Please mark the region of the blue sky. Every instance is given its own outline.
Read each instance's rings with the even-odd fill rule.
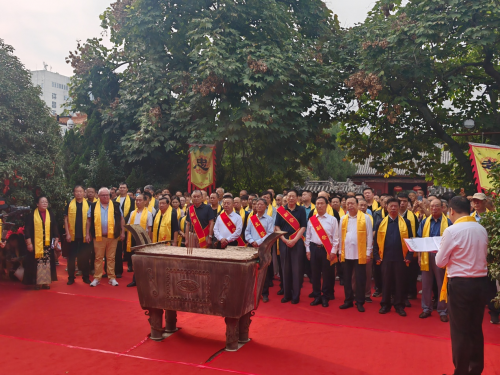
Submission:
[[[0,38],[15,48],[15,53],[30,71],[43,69],[43,61],[52,67],[52,71],[69,76],[73,73],[71,67],[64,62],[69,50],[74,50],[76,46],[76,41],[99,36],[101,32],[99,16],[113,1],[106,0],[0,0]],[[342,26],[347,27],[364,20],[368,11],[373,7],[375,0],[325,0],[327,6],[338,15]]]

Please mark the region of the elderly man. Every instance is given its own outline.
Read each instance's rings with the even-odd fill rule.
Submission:
[[[340,221],[340,247],[341,261],[343,262],[344,284],[345,299],[343,305],[339,306],[340,309],[352,308],[355,299],[357,308],[359,312],[364,312],[366,277],[366,262],[372,258],[373,230],[370,215],[365,214],[358,210],[358,200],[354,197],[349,197],[346,201],[347,214],[342,217]],[[353,292],[351,280],[354,271],[356,274],[356,293]]]
[[[170,206],[170,198],[167,196],[163,196],[158,199],[159,206],[159,210],[153,220],[152,239],[153,243],[164,241],[171,241],[170,244],[177,244],[177,240],[179,228],[179,218],[177,216],[177,211]]]
[[[107,272],[109,280],[109,284],[115,286],[119,285],[116,280],[115,271],[115,258],[117,243],[119,238],[123,241],[125,237],[124,221],[122,212],[121,212],[119,203],[110,201],[110,190],[104,187],[98,190],[98,202],[92,203],[87,215],[86,234],[86,242],[90,243],[93,239],[95,255],[95,269],[94,278],[90,285],[92,287],[99,285],[103,272],[103,258],[106,257],[107,261]]]
[[[307,224],[305,245],[307,258],[310,261],[312,273],[313,295],[314,299],[310,305],[315,306],[320,304],[324,307],[328,307],[328,301],[334,299],[334,277],[331,275],[335,273],[333,263],[336,259],[338,244],[338,222],[336,218],[326,213],[328,202],[327,198],[323,197],[318,197],[316,201],[316,208],[317,214],[311,216]],[[323,277],[323,285],[321,285],[321,277]]]
[[[224,189],[222,187],[218,187],[216,190],[217,195],[218,197],[218,201],[221,206],[222,206],[223,202],[224,193],[225,193]]]
[[[471,214],[470,216],[474,217],[477,222],[480,222],[482,215],[483,215],[489,211],[486,206],[487,200],[486,195],[483,193],[475,193],[472,198],[472,205],[474,210]]]
[[[256,201],[256,214],[252,215],[248,222],[248,224],[245,233],[245,238],[247,239],[249,246],[259,247],[264,241],[274,230],[274,219],[266,214],[266,207],[267,203],[265,199],[261,198]],[[272,280],[273,271],[270,264],[262,292],[263,302],[269,302],[269,287]]]
[[[423,312],[418,316],[423,319],[430,317],[433,310],[432,293],[434,280],[436,281],[439,295],[439,291],[441,290],[445,274],[445,270],[436,265],[436,254],[431,252],[419,253],[419,261],[422,272],[422,298],[421,303]],[[421,222],[417,233],[418,237],[435,237],[442,236],[446,228],[453,224],[442,212],[442,207],[440,199],[433,199],[430,203],[431,216],[427,217]],[[446,301],[440,300],[437,305],[437,310],[443,323],[449,321]]]
[[[150,194],[151,198],[151,199],[148,205],[148,210],[153,213],[152,207],[153,208],[156,210],[154,212],[155,214],[158,209],[158,203],[156,199],[155,198],[155,193],[154,189],[152,185],[146,185],[144,188],[144,192],[148,192]]]
[[[217,248],[224,249],[228,246],[245,246],[245,242],[241,239],[242,227],[243,225],[241,216],[234,212],[234,201],[232,197],[225,197],[223,201],[223,207],[224,211],[218,216],[214,228],[214,235],[217,241],[216,246]]]
[[[278,194],[275,199],[276,203],[276,208],[277,208],[283,205],[282,199],[283,201],[283,196],[282,194]]]
[[[219,198],[217,193],[211,193],[209,199],[209,203],[214,214],[214,216],[216,219],[223,210],[223,206],[219,203]]]

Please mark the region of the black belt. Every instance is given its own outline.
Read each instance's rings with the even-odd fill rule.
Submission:
[[[318,244],[311,242],[311,245],[313,245],[319,248],[324,248],[326,247],[322,244]]]

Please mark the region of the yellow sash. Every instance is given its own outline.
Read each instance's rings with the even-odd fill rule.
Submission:
[[[383,219],[379,227],[377,234],[377,242],[379,249],[380,260],[383,260],[384,247],[389,218],[388,216]],[[404,259],[408,252],[407,246],[404,240],[405,238],[409,238],[408,229],[406,223],[402,217],[398,214],[398,223],[401,240]]]
[[[470,216],[475,218],[476,214],[477,211],[473,211],[475,212],[472,212]],[[485,214],[486,213],[490,212],[487,208],[486,210]],[[480,216],[481,218],[481,215]]]
[[[34,238],[35,246],[35,258],[43,258],[43,246],[50,246],[50,227],[51,223],[49,211],[46,209],[45,216],[45,223],[43,223],[41,216],[38,209],[37,207],[34,212],[34,230],[35,234]],[[45,233],[45,239],[44,236],[44,231]]]
[[[448,282],[447,269],[445,269],[445,273],[443,281],[442,288],[440,292],[440,301],[444,301],[447,302],[447,286]],[[452,225],[456,225],[460,223],[467,222],[476,222],[475,217],[465,216],[456,220],[454,224]]]
[[[131,204],[131,200],[129,196],[127,195],[126,194],[125,201],[123,207],[123,216],[126,217],[130,211]],[[122,198],[120,196],[116,198],[116,202],[120,204],[121,205],[120,199]]]
[[[271,205],[268,206],[267,215],[271,217],[272,217],[273,211],[273,206]]]
[[[366,264],[367,239],[366,222],[366,218],[363,212],[358,210],[357,217],[357,225],[358,259],[358,264]],[[348,225],[349,215],[345,215],[342,220],[341,227],[341,242],[342,246],[341,257],[341,262],[345,262],[345,241],[347,230]]]
[[[75,239],[76,211],[77,213],[76,199],[74,199],[69,203],[68,216],[69,230],[71,237],[71,241],[74,241]],[[82,215],[83,229],[84,243],[85,241],[87,215],[89,207],[87,200],[83,199],[82,204]]]
[[[147,222],[148,212],[150,212],[146,209],[143,209],[141,215],[140,222],[140,226],[147,231]],[[130,224],[130,225],[134,225],[137,212],[137,210],[134,210],[131,215],[129,220]],[[129,232],[127,239],[127,247],[126,251],[131,253],[131,235]]]
[[[102,234],[101,215],[101,211],[100,209],[101,205],[100,201],[95,204],[94,221],[95,233],[96,241],[102,241]],[[107,238],[114,239],[114,230],[115,226],[114,219],[114,205],[111,200],[108,204],[108,224],[107,222],[108,231]]]
[[[427,252],[422,252],[421,255],[421,270],[424,271],[429,271],[429,253]],[[422,233],[422,237],[429,237],[430,233],[430,228],[431,220],[434,218],[431,216],[426,219],[423,229]],[[448,220],[444,214],[442,214],[440,230],[440,233],[441,237],[444,231],[448,226]]]
[[[276,201],[274,198],[273,201],[272,206],[276,208],[277,206],[276,205]]]
[[[152,213],[155,206],[155,201],[156,201],[154,197],[152,197],[150,203],[148,205],[147,209]]]
[[[246,212],[242,206],[239,211],[238,213],[233,207],[233,211],[237,213],[241,216],[244,221],[245,217],[245,212]]]
[[[339,210],[339,216],[341,217],[345,215],[346,214],[342,207],[340,207]],[[333,216],[333,213],[332,214]]]
[[[161,211],[156,214],[153,226],[153,243],[161,241],[169,241],[172,239],[171,232],[171,222],[172,208],[173,207],[169,206],[165,213],[162,216]],[[159,231],[159,236],[158,233],[158,227],[160,224],[160,217],[162,217],[161,224]],[[177,210],[180,211],[180,209]]]
[[[184,234],[185,228],[185,224],[187,216],[184,216],[180,221],[180,229]],[[178,241],[177,246],[179,246],[180,247],[182,243],[182,236],[178,236]]]
[[[373,200],[372,207],[372,212],[373,212],[379,208],[380,207],[379,203],[375,200]]]

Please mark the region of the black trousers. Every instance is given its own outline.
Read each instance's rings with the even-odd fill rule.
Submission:
[[[262,296],[269,296],[269,288],[272,282],[274,275],[274,266],[272,260],[267,269],[266,276],[264,283],[262,294]]]
[[[385,260],[381,262],[382,280],[382,295],[381,306],[391,308],[391,294],[394,293],[394,308],[405,308],[405,303],[407,287],[408,269],[404,261],[389,261]]]
[[[303,260],[304,264],[304,274],[308,277],[310,282],[312,282],[312,266],[310,262],[307,258],[305,251],[304,254]]]
[[[281,259],[280,255],[276,254],[276,258],[278,266],[278,269],[280,281],[279,287],[280,285],[280,289],[283,289],[283,275],[281,263]],[[274,245],[272,249],[272,251],[277,253],[277,245]]]
[[[376,262],[373,262],[373,276],[375,285],[375,289],[378,293],[382,292],[383,287],[382,268],[381,264],[377,266]]]
[[[484,339],[482,329],[482,324],[488,291],[488,277],[474,278],[448,278],[448,309],[449,313],[453,363],[455,367],[454,375],[478,375],[482,373],[484,366]]]
[[[70,243],[67,266],[68,270],[68,280],[75,280],[75,260],[77,260],[79,270],[82,271],[82,279],[89,279],[90,267],[90,260],[91,244],[83,242],[83,239],[77,239]]]
[[[406,295],[408,295],[417,296],[418,292],[417,287],[417,280],[420,268],[418,264],[418,258],[413,257],[408,268],[407,273]],[[404,297],[407,298],[407,296]]]
[[[344,303],[353,303],[354,299],[359,304],[363,305],[365,302],[366,273],[366,264],[359,264],[357,259],[351,260],[346,258],[342,266],[343,267],[344,285],[345,298]],[[355,271],[356,287],[355,296],[352,286],[352,277],[353,271]]]
[[[305,250],[304,244],[302,238],[291,248],[287,247],[284,242],[280,241],[279,243],[283,280],[284,298],[296,301],[300,299],[301,284],[303,279],[304,270],[303,272],[303,258]]]
[[[119,241],[117,245],[115,259],[115,275],[122,275],[123,273],[123,255],[125,250],[126,252],[126,241]]]
[[[330,266],[330,262],[327,258],[325,247],[310,243],[311,258],[310,262],[312,275],[313,293],[314,298],[322,296],[332,300],[334,297],[334,284],[332,284],[332,279],[334,282],[334,265]],[[321,279],[323,276],[323,285],[321,285]]]

